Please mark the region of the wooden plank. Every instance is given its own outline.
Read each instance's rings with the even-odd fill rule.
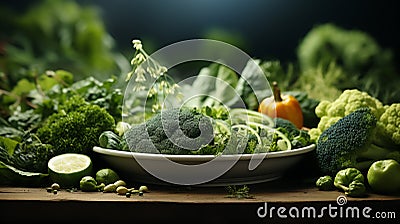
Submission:
[[[369,193],[366,198],[346,198],[348,204],[341,206],[336,202],[338,196],[344,196],[340,191],[320,191],[309,185],[302,185],[284,184],[278,181],[273,183],[257,184],[249,186],[252,199],[227,198],[227,190],[223,187],[182,187],[148,186],[151,192],[147,193],[143,196],[133,195],[129,198],[112,193],[92,192],[70,192],[66,190],[62,190],[56,194],[50,193],[44,188],[0,187],[0,201],[1,221],[5,223],[28,222],[55,222],[59,223],[88,222],[110,222],[114,223],[123,222],[164,223],[168,222],[179,223],[263,223],[292,223],[301,219],[298,218],[281,219],[275,211],[280,207],[301,209],[305,207],[314,208],[318,213],[328,206],[336,206],[336,212],[341,207],[345,209],[349,207],[362,209],[367,206],[372,208],[372,214],[377,211],[395,212],[396,218],[400,214],[398,210],[400,206],[400,196],[388,196]],[[301,221],[305,223],[339,223],[345,221],[360,221],[360,223],[379,221],[378,219],[367,219],[363,217],[348,220],[339,217],[331,218],[326,211],[322,218],[307,217]],[[267,217],[259,217],[257,211],[264,206],[275,209],[272,214],[270,209]],[[384,219],[386,224],[396,219]]]
[[[288,203],[303,202],[334,202],[340,196],[345,195],[341,192],[337,191],[320,191],[315,188],[307,188],[279,190],[275,189],[265,189],[261,186],[254,187],[250,193],[253,198],[246,199],[230,198],[224,188],[187,188],[177,187],[175,188],[169,187],[149,186],[151,192],[146,193],[142,196],[132,195],[128,198],[124,195],[119,195],[115,193],[89,192],[70,192],[66,190],[61,190],[56,194],[47,192],[45,188],[30,188],[0,187],[0,200],[29,201],[103,201],[128,202],[132,201],[141,202],[163,202],[186,203],[249,203],[272,202]],[[373,194],[368,194],[368,196],[363,198],[356,198],[346,197],[350,201],[379,201],[400,200],[400,196],[392,196]]]

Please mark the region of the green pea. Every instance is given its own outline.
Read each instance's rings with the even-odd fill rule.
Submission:
[[[144,192],[148,192],[148,187],[143,185],[139,187],[139,191]]]
[[[51,185],[51,189],[55,190],[59,190],[60,189],[60,185],[58,183],[54,183]]]

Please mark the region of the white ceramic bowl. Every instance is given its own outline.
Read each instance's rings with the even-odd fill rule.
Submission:
[[[315,143],[314,144],[301,148],[284,151],[254,154],[222,155],[217,157],[212,155],[166,155],[160,154],[138,153],[95,147],[93,149],[100,157],[107,164],[112,168],[124,174],[131,181],[152,184],[173,185],[177,183],[159,177],[159,175],[174,175],[178,178],[192,178],[194,173],[189,169],[185,169],[181,170],[177,173],[171,170],[171,161],[180,164],[188,166],[194,166],[204,164],[213,160],[215,167],[219,166],[226,167],[232,165],[229,170],[228,168],[224,173],[213,179],[194,184],[200,186],[220,186],[249,184],[265,182],[275,180],[281,177],[285,171],[297,163],[309,152],[315,149]],[[157,168],[157,175],[152,174],[147,167]],[[186,183],[178,183],[178,185],[190,185],[190,181]],[[142,165],[146,163],[146,170]],[[210,172],[205,169],[204,172]]]

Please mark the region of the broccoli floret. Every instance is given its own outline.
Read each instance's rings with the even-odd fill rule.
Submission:
[[[278,117],[273,119],[275,126],[276,129],[285,129],[286,134],[290,135],[291,136],[297,136],[299,133],[299,129],[290,121],[289,120]]]
[[[37,131],[38,137],[45,143],[53,145],[55,149],[55,155],[59,154],[71,152],[87,154],[91,153],[94,146],[98,145],[99,136],[105,131],[110,130],[114,130],[115,126],[115,120],[105,109],[95,105],[87,103],[82,97],[76,95],[68,100],[58,113],[51,115]]]
[[[299,148],[304,147],[310,144],[311,142],[311,138],[308,132],[304,130],[298,129],[293,123],[288,120],[282,118],[276,117],[278,118],[274,118],[275,128],[279,131],[283,133],[287,136],[291,143],[293,148]]]
[[[199,149],[203,146],[209,144],[214,139],[213,128],[211,118],[199,112],[194,108],[181,107],[163,110],[142,124],[134,126],[127,130],[124,136],[129,146],[129,150],[139,152],[146,152],[153,153],[158,152],[164,154],[188,154]]]
[[[322,173],[329,175],[335,175],[340,170],[344,168],[353,167],[361,170],[365,170],[376,160],[387,158],[389,155],[397,152],[375,145],[372,141],[374,137],[377,119],[369,107],[365,107],[356,110],[348,115],[344,117],[324,131],[321,134],[317,142],[316,153],[317,161]]]
[[[370,108],[372,114],[378,119],[379,119],[385,110],[385,108],[381,102],[377,99],[366,93],[357,89],[346,89],[334,102],[325,101],[321,101],[318,105],[315,110],[316,114],[320,119],[320,121],[317,128],[318,130],[311,129],[310,135],[313,141],[317,141],[320,134],[329,127],[340,119],[356,110],[360,108],[366,107]]]
[[[317,179],[315,184],[318,189],[324,191],[329,191],[334,190],[335,186],[334,185],[334,181],[332,177],[328,175],[324,175],[326,176],[322,176]]]

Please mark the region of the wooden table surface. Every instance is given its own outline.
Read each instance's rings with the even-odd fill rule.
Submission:
[[[349,219],[345,215],[333,217],[326,212],[321,218],[317,217],[307,216],[284,219],[280,218],[276,212],[279,207],[285,207],[286,211],[294,207],[301,212],[303,208],[314,207],[318,216],[322,208],[335,207],[337,211],[350,207],[360,209],[360,214],[363,208],[370,207],[373,215],[380,211],[387,212],[386,216],[397,216],[384,219],[387,224],[393,221],[398,223],[400,216],[400,196],[392,196],[369,193],[366,197],[360,198],[345,197],[344,193],[337,191],[320,191],[310,183],[291,182],[287,180],[248,185],[251,198],[236,198],[228,197],[228,190],[224,187],[151,186],[148,185],[150,191],[142,196],[134,195],[128,197],[114,193],[88,192],[60,190],[57,194],[50,193],[44,188],[0,187],[0,220],[16,221],[49,221],[54,220],[58,222],[89,221],[131,221],[147,223],[154,223],[177,222],[191,220],[195,223],[265,223],[272,221],[282,223],[292,223],[306,218],[307,223],[314,222],[328,222],[337,223]],[[261,215],[266,207],[273,210],[263,218],[257,213],[260,209]],[[350,217],[352,222],[359,221],[365,222],[366,218],[359,214],[359,218]],[[347,202],[339,204],[338,198]],[[367,221],[378,221],[374,218]],[[136,188],[140,186],[130,184]]]

